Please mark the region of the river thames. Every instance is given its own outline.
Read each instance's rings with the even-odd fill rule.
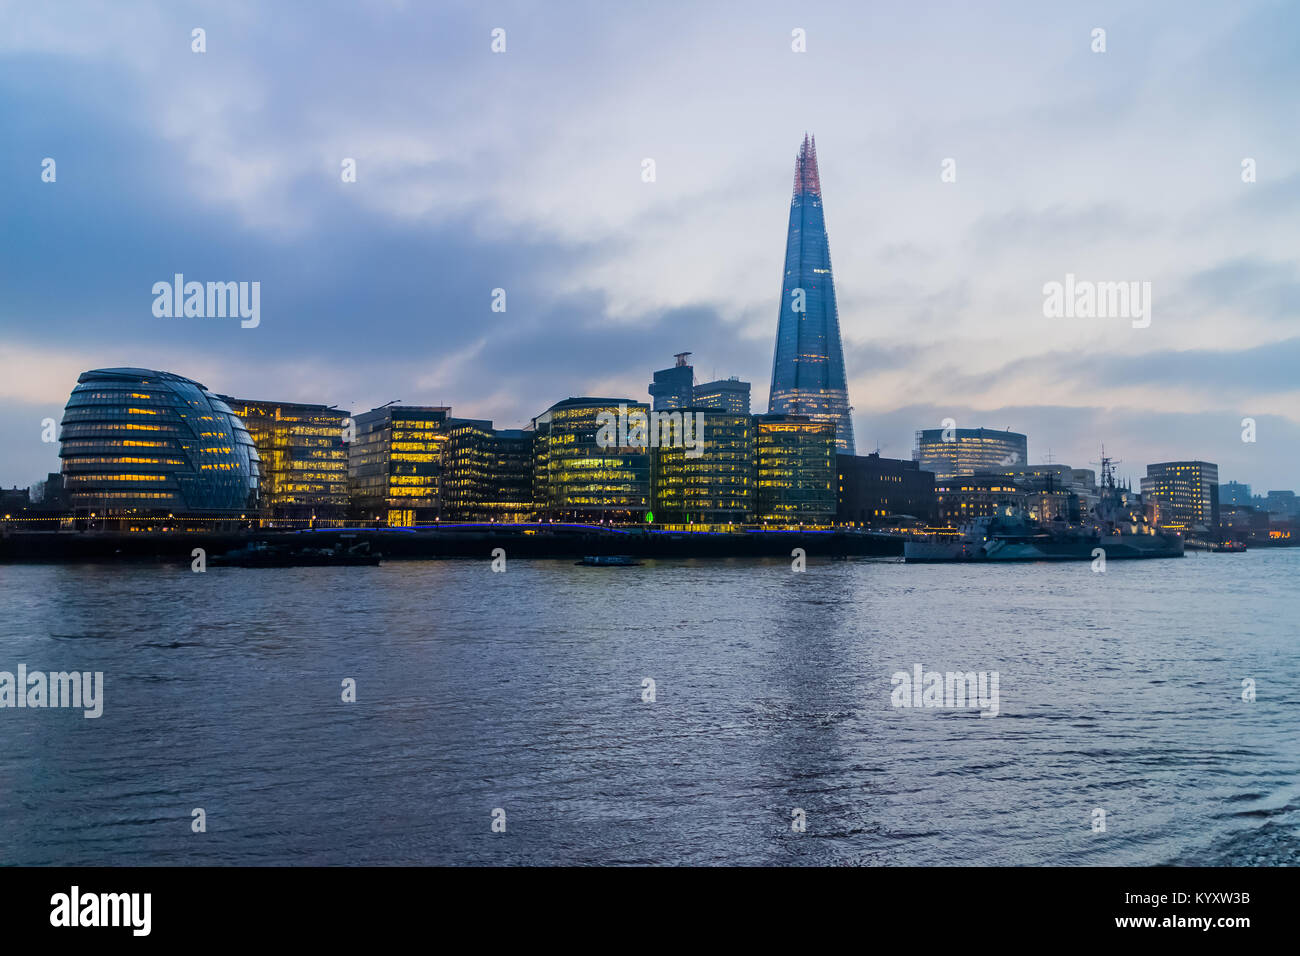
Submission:
[[[889,865],[1300,864],[1300,549],[1155,561],[1021,565],[906,565],[890,560],[814,561],[798,574],[784,560],[651,561],[637,568],[582,568],[570,562],[509,560],[504,574],[484,561],[406,561],[369,568],[250,569],[144,565],[9,565],[0,567],[0,671],[103,671],[103,716],[90,720],[74,709],[0,708],[0,864],[836,864]],[[966,708],[894,707],[892,674],[924,670],[998,672],[997,716]],[[202,808],[207,832],[193,832],[194,810]]]

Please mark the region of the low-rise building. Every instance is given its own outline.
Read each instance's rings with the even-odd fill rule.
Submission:
[[[936,480],[937,513],[939,522],[950,527],[960,527],[973,519],[992,515],[1008,508],[1018,512],[1026,508],[1028,494],[1005,475],[957,475],[947,480]]]
[[[934,473],[922,470],[917,461],[883,458],[876,452],[864,456],[836,454],[837,502],[836,523],[853,527],[893,527],[909,523],[909,518],[922,524],[932,523],[936,513],[935,478]]]

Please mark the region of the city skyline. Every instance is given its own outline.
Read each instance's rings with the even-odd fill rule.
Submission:
[[[1300,194],[1292,131],[1272,120],[1298,67],[1285,53],[1295,14],[1273,8],[1097,7],[1085,21],[1062,11],[1028,22],[1012,7],[923,18],[894,10],[877,19],[847,8],[828,18],[761,8],[742,24],[711,11],[690,11],[699,28],[686,37],[638,16],[556,23],[518,7],[451,13],[436,29],[406,11],[340,9],[283,37],[263,11],[236,5],[143,17],[129,29],[89,6],[68,5],[39,26],[5,10],[0,55],[37,82],[0,81],[13,132],[0,160],[10,191],[0,357],[6,455],[0,485],[29,484],[57,467],[57,446],[39,443],[42,418],[58,418],[76,376],[90,368],[138,366],[176,371],[221,392],[368,410],[396,397],[515,427],[566,395],[642,395],[647,373],[684,348],[700,357],[701,376],[763,381],[772,363],[772,281],[787,204],[789,146],[808,128],[819,132],[823,175],[834,183],[839,305],[859,449],[908,458],[913,431],[953,418],[959,427],[1011,428],[1033,439],[1036,457],[1084,466],[1104,441],[1139,477],[1144,463],[1202,458],[1256,489],[1294,488],[1300,468],[1294,308],[1298,286],[1287,230]],[[1041,286],[1068,276],[1154,283],[1154,322],[1141,330],[1122,320],[1044,319]],[[202,281],[260,281],[261,325],[153,316],[151,285],[178,272]],[[357,34],[368,38],[366,69],[341,89],[333,67]],[[192,54],[188,40],[196,15],[208,33],[208,52]],[[1108,29],[1109,50],[1093,54],[1088,35],[1099,23]],[[275,80],[267,60],[297,65],[296,81]],[[508,30],[507,52],[490,53],[490,30]],[[1242,417],[1258,421],[1258,442],[1240,442]],[[1242,182],[1242,157],[1258,160],[1258,181]],[[357,182],[340,181],[340,162],[356,158]],[[807,53],[791,51],[793,28],[807,30]],[[43,158],[57,160],[57,181],[41,182]],[[610,74],[609,88],[591,93],[589,75]],[[955,158],[956,182],[941,181],[944,159]],[[509,296],[506,312],[491,311],[495,288]],[[655,181],[643,180],[643,159],[655,160]]]

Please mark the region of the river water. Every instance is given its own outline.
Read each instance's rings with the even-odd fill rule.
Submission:
[[[1300,864],[1300,549],[1122,563],[1095,574],[1088,562],[1007,566],[907,565],[888,560],[811,561],[803,574],[781,561],[659,561],[632,568],[589,568],[558,561],[510,561],[502,574],[483,561],[411,561],[366,568],[255,569],[88,565],[0,566],[0,670],[103,672],[103,716],[68,709],[0,708],[0,864]],[[997,716],[967,708],[894,707],[892,674],[923,670],[998,673]],[[195,808],[202,808],[207,832],[194,833]],[[1242,700],[1244,679],[1254,680],[1255,700]],[[344,702],[344,681],[355,681],[355,702]]]

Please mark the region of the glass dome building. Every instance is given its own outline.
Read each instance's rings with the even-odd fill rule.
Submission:
[[[249,432],[228,405],[201,384],[171,373],[134,368],[112,368],[82,373],[65,407],[60,436],[63,479],[74,514],[113,516],[155,514],[194,517],[239,518],[256,506],[260,462]]]

